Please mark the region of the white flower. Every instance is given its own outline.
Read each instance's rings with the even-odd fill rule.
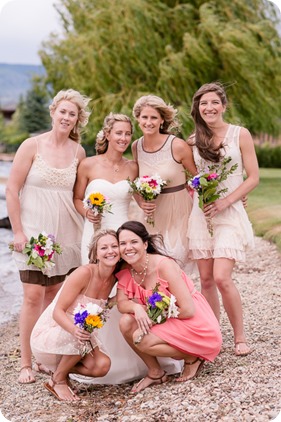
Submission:
[[[91,303],[88,303],[86,306],[86,310],[87,310],[89,314],[93,315],[97,315],[101,313],[103,310],[104,309],[99,306],[99,305]]]
[[[31,257],[34,259],[36,259],[39,255],[40,254],[36,251],[38,250],[33,249],[31,253]]]
[[[170,303],[168,311],[168,318],[177,318],[179,314],[178,308],[176,304],[176,297],[173,295],[171,295],[170,299]]]

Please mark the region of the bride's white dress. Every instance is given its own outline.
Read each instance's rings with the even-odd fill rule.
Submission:
[[[110,313],[110,316],[104,327],[99,330],[99,338],[111,358],[111,366],[110,370],[106,376],[99,378],[90,378],[84,379],[84,382],[95,384],[119,384],[131,381],[143,377],[147,372],[147,367],[143,362],[130,347],[124,339],[119,329],[119,322],[121,314],[115,305]],[[111,213],[105,213],[102,219],[101,228],[103,229],[108,228],[117,230],[120,225],[129,220],[129,209],[132,198],[132,194],[127,180],[123,180],[116,183],[112,183],[103,179],[95,179],[89,183],[84,194],[86,198],[90,193],[99,192],[107,196],[112,203]],[[85,219],[81,248],[82,252],[82,264],[88,263],[88,247],[94,232],[93,224]],[[181,363],[169,358],[159,358],[159,361],[168,374],[180,372],[181,368]],[[113,296],[116,294],[116,285],[110,295]]]

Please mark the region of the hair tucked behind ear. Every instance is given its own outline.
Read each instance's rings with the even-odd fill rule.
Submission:
[[[221,156],[221,152],[220,150],[222,145],[215,147],[213,144],[213,132],[202,118],[199,111],[199,106],[202,95],[212,92],[216,93],[219,97],[221,101],[223,106],[227,106],[227,99],[225,90],[222,84],[218,82],[214,82],[202,85],[194,95],[192,100],[191,115],[194,121],[195,125],[195,131],[194,136],[191,137],[191,144],[196,145],[197,148],[201,157],[207,160],[215,162],[219,162]]]

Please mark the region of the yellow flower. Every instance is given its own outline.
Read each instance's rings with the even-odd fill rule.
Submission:
[[[94,193],[89,196],[89,199],[92,205],[98,205],[96,206],[102,205],[102,204],[104,200],[104,196],[100,193]]]
[[[101,328],[103,326],[103,322],[100,317],[101,316],[95,315],[88,315],[88,316],[85,321],[86,325],[88,325],[92,327],[93,328]]]

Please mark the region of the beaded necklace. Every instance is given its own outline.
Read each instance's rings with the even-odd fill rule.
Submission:
[[[139,272],[137,271],[133,268],[131,268],[131,273],[133,280],[136,284],[140,286],[144,281],[147,274],[147,273],[149,258],[147,253],[146,258],[145,265],[142,271]],[[135,275],[141,276],[141,275],[143,276],[139,284],[135,279]]]

